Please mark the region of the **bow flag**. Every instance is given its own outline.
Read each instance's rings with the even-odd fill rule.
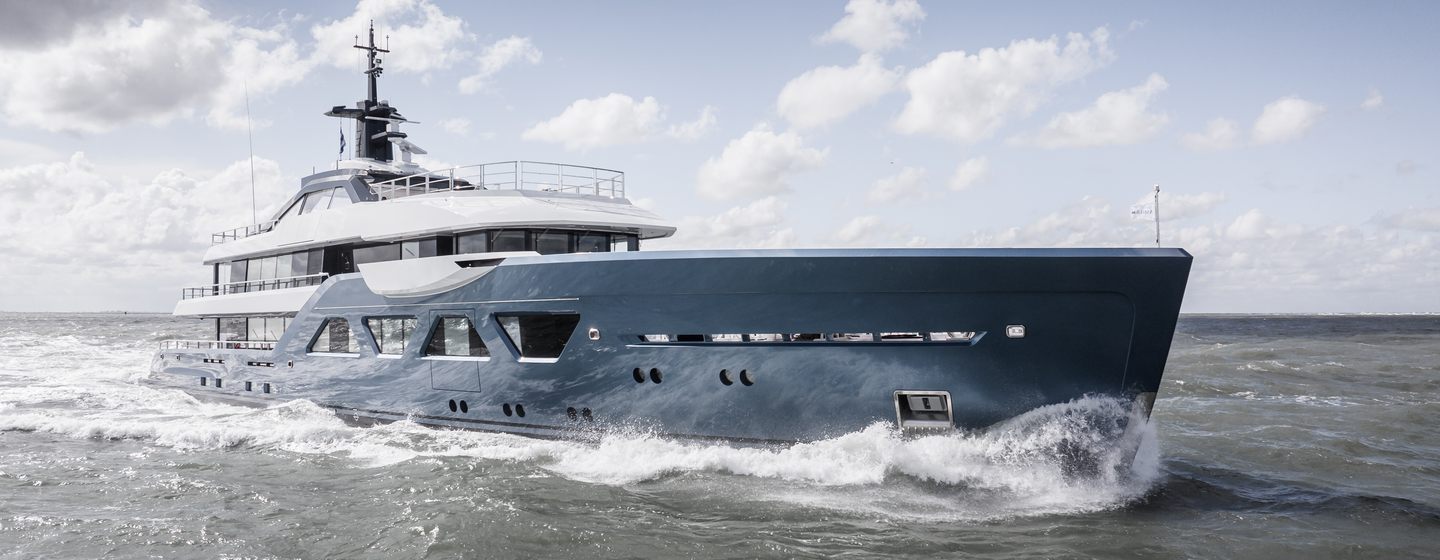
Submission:
[[[346,148],[346,141],[345,136],[343,130],[343,126],[340,130],[340,144],[339,153],[342,157]]]

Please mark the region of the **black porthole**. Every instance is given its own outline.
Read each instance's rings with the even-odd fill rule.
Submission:
[[[448,407],[451,412],[456,412],[458,407],[455,400],[452,399],[448,401]]]
[[[502,406],[502,411],[504,415],[508,417],[512,416],[513,412],[510,404],[505,402]]]
[[[651,368],[649,371],[649,378],[652,382],[657,384],[661,383],[663,378],[661,371],[657,368]]]
[[[525,417],[526,414],[523,405],[517,403],[514,408],[515,412],[518,417]]]
[[[247,382],[244,382],[244,390],[248,392],[253,390],[253,382],[249,381],[245,381]]]
[[[263,383],[262,386],[262,392],[266,394],[270,394],[272,392],[272,388],[270,383]]]
[[[461,400],[459,403],[460,412],[464,413],[468,413],[468,404],[465,400]]]
[[[638,383],[644,383],[646,379],[644,373],[641,368],[636,367],[633,371],[633,376],[634,380]]]
[[[731,375],[728,369],[722,369],[719,374],[720,381],[724,385],[729,386],[734,384],[734,380]]]
[[[740,380],[743,385],[747,386],[751,386],[755,384],[754,377],[746,370],[742,370],[740,373]]]
[[[572,407],[568,407],[566,412],[569,419],[573,421],[578,418],[578,412],[576,408]]]
[[[581,416],[587,421],[593,421],[593,417],[591,409],[587,408],[581,408]]]
[[[207,386],[208,382],[208,378],[204,377],[200,377],[199,379],[200,383],[200,386]]]
[[[217,388],[223,388],[223,379],[219,378],[215,378],[214,382],[214,386]]]

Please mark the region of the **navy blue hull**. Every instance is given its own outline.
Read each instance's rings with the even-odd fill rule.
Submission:
[[[156,356],[153,381],[207,395],[255,402],[302,398],[354,415],[383,420],[410,417],[423,423],[551,436],[588,426],[637,426],[676,436],[792,441],[818,439],[897,419],[895,391],[947,391],[957,428],[980,428],[1039,407],[1090,395],[1136,397],[1158,391],[1192,258],[1179,249],[956,250],[837,250],[607,253],[512,258],[472,283],[446,293],[418,298],[387,298],[372,293],[358,274],[333,277],[317,291],[273,350],[166,350]],[[575,313],[580,319],[557,360],[524,359],[495,316],[518,313]],[[439,360],[423,358],[429,327],[438,316],[460,313],[472,319],[491,355],[487,361]],[[976,336],[958,340],[896,340],[738,341],[703,336],[724,333],[893,333],[974,332]],[[378,357],[365,317],[415,316],[420,324],[400,357]],[[353,325],[360,352],[354,357],[306,354],[308,345],[327,318],[344,317]],[[747,372],[753,384],[722,384],[720,371]],[[1006,336],[1011,325],[1024,325],[1024,338]],[[450,411],[450,401],[464,401],[467,412]],[[647,334],[669,334],[669,339],[642,339]],[[225,380],[220,389],[200,378]]]

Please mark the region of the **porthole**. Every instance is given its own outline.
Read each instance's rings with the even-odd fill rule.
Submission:
[[[460,412],[464,413],[468,413],[468,404],[465,400],[461,400],[459,403]]]
[[[587,408],[581,408],[581,416],[587,421],[593,421],[593,417],[591,409]]]
[[[253,391],[253,382],[249,381],[245,381],[244,384],[244,390],[248,392],[249,391]]]
[[[649,377],[652,382],[658,384],[662,382],[662,375],[661,371],[657,368],[651,368],[649,371]]]
[[[740,380],[743,385],[747,386],[751,386],[755,384],[754,378],[747,369],[740,372]]]
[[[262,392],[269,395],[272,391],[272,387],[270,383],[262,383]]]
[[[525,408],[520,404],[516,404],[514,408],[515,412],[518,417],[525,417],[526,413],[525,412]]]
[[[510,404],[505,402],[502,406],[502,411],[505,416],[508,417],[512,416],[513,412]]]
[[[568,407],[566,412],[569,419],[573,421],[578,418],[578,412],[576,408],[572,407]]]
[[[729,386],[734,384],[734,380],[731,375],[728,369],[722,369],[719,374],[720,381],[724,385]]]
[[[448,401],[448,407],[451,412],[456,412],[458,408],[457,403],[455,400],[452,399]]]
[[[633,377],[636,383],[644,383],[646,379],[644,373],[641,368],[636,367],[633,371]]]

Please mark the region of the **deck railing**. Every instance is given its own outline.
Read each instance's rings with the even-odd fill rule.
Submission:
[[[620,171],[593,167],[534,161],[507,161],[456,167],[443,170],[427,172],[371,183],[372,190],[380,200],[385,200],[440,191],[482,190],[531,190],[585,194],[615,198],[625,197],[624,173]]]
[[[322,284],[328,276],[327,272],[307,275],[268,279],[243,281],[187,288],[182,289],[182,300],[221,295],[283,289],[310,286]]]
[[[228,341],[206,340],[162,340],[160,344],[160,350],[201,349],[234,350],[273,350],[277,343],[273,341]]]
[[[261,223],[232,229],[212,234],[212,245],[217,245],[228,241],[232,241],[271,231],[279,220],[271,220]]]

